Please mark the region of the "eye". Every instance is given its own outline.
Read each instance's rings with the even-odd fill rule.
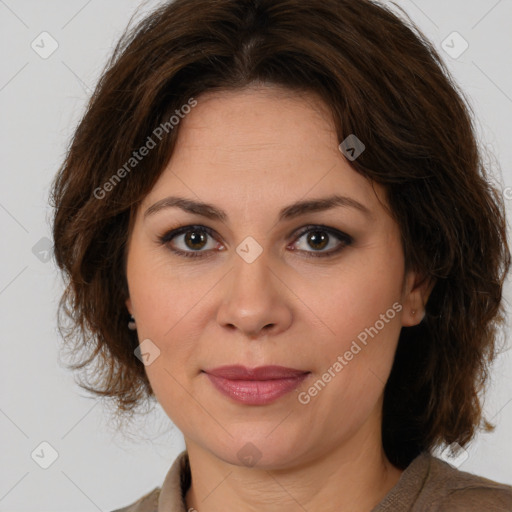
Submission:
[[[307,257],[327,257],[335,254],[339,252],[345,247],[353,243],[353,239],[345,233],[329,227],[315,225],[305,227],[297,236],[292,246],[292,251],[297,251],[307,254]],[[214,231],[205,226],[195,225],[190,225],[174,229],[159,237],[159,242],[163,245],[167,246],[172,252],[181,256],[190,257],[207,257],[209,252],[216,248],[216,244],[208,240],[208,237],[215,238]],[[302,237],[307,245],[314,250],[308,251],[303,242],[302,247],[295,247]],[[334,245],[334,247],[327,251],[323,249]],[[224,248],[221,243],[220,248]]]
[[[302,247],[297,248],[299,251],[304,252],[310,257],[326,257],[331,256],[339,252],[345,247],[351,245],[353,241],[352,237],[342,232],[335,229],[322,226],[308,226],[300,232],[294,245],[303,237],[305,241],[302,243]],[[325,248],[331,246],[331,250],[324,251]],[[307,247],[312,248],[312,251],[307,250]]]
[[[161,244],[169,246],[170,250],[175,253],[187,257],[205,257],[203,249],[211,250],[215,248],[215,244],[208,246],[208,237],[213,237],[213,230],[204,226],[185,226],[170,231],[159,238]],[[174,245],[182,246],[177,248]],[[173,241],[177,238],[178,242]]]

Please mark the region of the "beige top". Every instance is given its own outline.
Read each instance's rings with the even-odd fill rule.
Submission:
[[[398,482],[371,512],[512,512],[512,486],[498,483],[491,480],[458,470],[445,462],[425,452],[414,459],[402,474]],[[184,497],[190,485],[190,470],[187,451],[183,451],[176,459],[167,474],[161,488],[157,487],[130,505],[112,512],[187,512]]]

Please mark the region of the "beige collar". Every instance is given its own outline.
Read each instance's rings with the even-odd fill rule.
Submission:
[[[184,497],[189,488],[191,479],[188,452],[185,450],[178,455],[178,456],[169,470],[162,485],[159,495],[158,502],[158,512],[187,512]]]

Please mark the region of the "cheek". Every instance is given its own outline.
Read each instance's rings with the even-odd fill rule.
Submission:
[[[172,282],[155,278],[152,272],[147,272],[147,279],[142,273],[134,281],[132,302],[136,313],[137,330],[140,342],[148,338],[154,342],[160,351],[161,357],[155,361],[155,368],[147,367],[149,377],[156,375],[151,371],[165,364],[166,368],[174,374],[184,371],[183,363],[190,360],[194,355],[194,345],[193,341],[200,331],[196,332],[190,321],[194,313],[194,305],[198,300],[195,295],[188,295],[178,286]]]
[[[392,307],[396,302],[400,305],[402,298],[401,289],[403,277],[403,264],[399,254],[378,254],[382,251],[373,251],[373,254],[366,255],[354,252],[354,256],[335,269],[331,269],[322,274],[316,273],[309,275],[302,273],[303,277],[295,283],[294,291],[314,314],[314,321],[325,334],[345,338],[355,337],[363,329],[372,325],[391,309],[388,316],[390,321],[385,324],[397,323],[398,306]]]
[[[318,332],[316,345],[319,349],[317,355],[321,368],[331,368],[341,355],[342,370],[336,373],[345,377],[336,379],[339,383],[350,376],[351,387],[364,384],[358,380],[368,378],[370,369],[379,379],[386,380],[392,364],[401,327],[403,260],[399,247],[392,243],[386,244],[382,243],[354,253],[353,258],[347,258],[345,263],[335,273],[329,272],[322,276],[303,280],[296,295],[309,298],[304,301],[315,314],[311,316],[311,324],[317,326]]]
[[[319,328],[324,334],[316,338],[315,357],[318,380],[313,383],[313,387],[305,390],[302,400],[311,400],[313,416],[332,418],[332,424],[337,424],[340,411],[350,411],[350,418],[345,425],[347,429],[357,428],[374,409],[383,391],[391,370],[401,327],[401,309],[400,296],[393,281],[385,279],[378,282],[369,275],[362,273],[351,279],[346,279],[335,287],[333,282],[326,290],[325,298],[319,304],[319,315],[328,329],[323,326]]]
[[[193,342],[194,336],[190,336],[190,325],[187,321],[197,299],[193,293],[186,294],[190,287],[178,277],[169,274],[168,262],[159,257],[151,259],[145,253],[145,260],[134,252],[132,261],[133,265],[128,267],[128,280],[130,284],[130,294],[136,318],[139,343],[149,338],[158,348],[159,354],[151,364],[145,366],[145,371],[157,400],[169,417],[179,428],[190,429],[180,411],[191,411],[190,395],[184,390],[188,387],[188,380],[194,376],[188,373],[197,366],[194,361],[196,347]]]
[[[137,333],[140,345],[148,339],[152,342],[148,345],[154,353],[158,354],[150,364],[145,366],[145,371],[155,394],[159,402],[163,401],[170,404],[180,400],[179,387],[176,383],[176,378],[181,381],[179,374],[183,367],[183,361],[190,357],[192,348],[180,331],[184,323],[181,319],[185,318],[191,307],[181,285],[179,287],[169,276],[168,263],[159,255],[148,250],[144,251],[138,247],[134,247],[128,258],[127,273],[131,301],[137,326]]]
[[[193,300],[197,293],[197,286],[201,287],[201,283],[194,282],[194,288],[179,270],[170,265],[169,258],[161,247],[148,247],[148,242],[141,242],[133,245],[132,251],[129,255],[127,269],[127,277],[129,285],[130,296],[139,333],[147,337],[162,340],[173,326],[190,311],[193,305]]]
[[[401,290],[402,286],[404,267],[403,255],[395,238],[386,237],[359,251],[354,253],[353,261],[344,270],[343,276],[338,280],[336,287],[330,290],[331,295],[353,321],[357,325],[362,329],[374,324],[396,302],[401,302],[402,298]]]

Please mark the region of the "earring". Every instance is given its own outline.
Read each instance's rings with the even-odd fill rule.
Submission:
[[[416,312],[416,310],[412,310],[411,312],[411,316],[412,314],[414,316]]]
[[[128,328],[131,330],[136,330],[136,326],[135,319],[132,314],[131,316],[130,314],[130,319],[128,323]]]

